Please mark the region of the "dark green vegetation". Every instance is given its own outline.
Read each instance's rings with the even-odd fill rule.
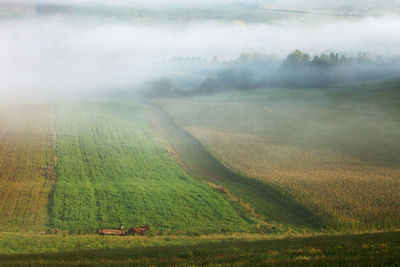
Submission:
[[[361,51],[357,56],[346,56],[328,49],[329,53],[316,54],[312,55],[297,50],[287,55],[286,59],[280,60],[276,55],[259,53],[243,53],[235,59],[224,61],[220,61],[216,58],[209,60],[199,57],[175,57],[170,60],[169,67],[179,72],[184,72],[191,68],[195,70],[189,75],[172,75],[168,78],[160,78],[146,84],[141,88],[142,92],[150,98],[211,95],[223,92],[268,88],[328,88],[344,84],[371,81],[390,79],[399,75],[400,63],[400,56],[389,57],[381,56],[373,56]]]
[[[254,177],[283,193],[288,198],[298,202],[321,220],[323,227],[336,230],[375,229],[392,229],[400,226],[400,83],[399,79],[384,82],[352,85],[326,89],[270,89],[220,94],[212,97],[198,97],[164,100],[158,101],[181,127],[198,138],[205,147],[218,159],[230,169],[245,176]],[[247,200],[260,213],[267,211],[258,207]]]
[[[148,126],[145,117],[145,106],[138,104],[83,103],[57,105],[57,181],[51,201],[50,216],[50,226],[64,230],[92,230],[102,227],[115,227],[122,223],[128,226],[150,225],[154,230],[205,231],[248,231],[255,220],[238,204],[229,200],[227,196],[203,183],[197,181],[184,172],[181,168],[167,152],[160,140],[155,137]]]
[[[177,265],[197,265],[254,266],[277,265],[282,266],[311,265],[315,266],[328,265],[389,266],[398,266],[400,262],[400,232],[395,232],[383,233],[333,236],[322,236],[268,240],[248,241],[222,240],[218,242],[187,245],[177,245],[165,247],[152,247],[121,249],[84,250],[71,252],[16,255],[0,255],[0,264],[3,266],[23,264],[38,265],[55,265],[59,266],[84,265],[94,266],[100,264],[104,266],[117,265],[150,265],[154,266]]]

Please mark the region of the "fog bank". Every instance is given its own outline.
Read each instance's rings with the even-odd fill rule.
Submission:
[[[90,95],[102,90],[110,90],[133,87],[153,78],[167,75],[172,72],[167,63],[172,56],[198,56],[210,59],[216,56],[221,59],[232,59],[244,52],[257,52],[276,55],[281,58],[298,48],[312,55],[330,51],[353,55],[361,51],[376,55],[394,56],[400,54],[400,16],[386,16],[357,19],[325,19],[314,23],[294,21],[283,21],[273,24],[247,24],[239,26],[228,22],[204,22],[198,23],[158,25],[137,24],[118,21],[87,20],[73,18],[66,16],[35,17],[0,21],[0,68],[1,94],[3,99],[10,97],[27,97],[50,98],[80,95]]]

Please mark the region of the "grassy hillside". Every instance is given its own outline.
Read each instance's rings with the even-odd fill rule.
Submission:
[[[400,109],[399,84],[396,79],[388,82],[327,89],[271,89],[222,94],[218,96],[165,100],[159,102],[173,117],[178,124],[195,136],[218,158],[230,168],[244,175],[254,177],[273,185],[304,205],[319,217],[328,228],[341,229],[350,229],[395,228],[400,226]]]
[[[57,106],[57,181],[51,203],[50,222],[52,227],[67,230],[92,230],[102,227],[118,227],[120,223],[129,226],[150,225],[154,230],[197,231],[252,231],[254,220],[249,213],[238,204],[229,200],[227,196],[203,183],[199,182],[186,174],[168,153],[162,143],[153,134],[144,117],[144,106],[139,104],[108,103],[83,103],[79,104],[61,104]]]
[[[48,196],[55,178],[54,168],[55,156],[54,152],[55,142],[55,131],[54,124],[55,120],[51,105],[0,105],[0,229],[4,231],[41,230],[45,228],[48,221],[47,212]]]

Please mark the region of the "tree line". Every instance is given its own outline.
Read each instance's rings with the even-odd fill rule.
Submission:
[[[148,95],[161,97],[181,95],[192,95],[211,94],[223,91],[275,87],[327,87],[337,84],[355,81],[381,79],[400,75],[400,57],[371,57],[366,53],[360,52],[355,58],[332,52],[328,54],[324,53],[312,57],[300,50],[296,50],[281,60],[275,55],[267,55],[259,53],[243,53],[236,59],[229,61],[220,61],[216,56],[210,61],[196,57],[176,57],[171,60],[171,64],[182,65],[186,70],[192,68],[193,72],[209,76],[196,86],[188,89],[176,84],[176,80],[169,78],[158,79],[147,84]]]

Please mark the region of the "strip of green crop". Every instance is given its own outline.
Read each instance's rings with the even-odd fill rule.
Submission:
[[[50,222],[52,227],[65,230],[91,230],[101,227],[117,227],[121,223],[127,226],[149,225],[156,229],[163,230],[167,229],[187,231],[196,230],[205,231],[248,231],[254,220],[238,204],[230,202],[226,196],[189,176],[180,167],[169,155],[159,139],[153,135],[145,118],[145,108],[142,104],[100,103],[78,103],[73,104],[58,104],[57,109],[57,181],[51,201]]]
[[[27,235],[23,239],[18,235],[0,237],[0,250],[6,243],[5,254],[16,254],[12,255],[0,255],[0,266],[7,266],[99,266],[244,266],[399,266],[400,260],[400,232],[387,232],[382,233],[331,235],[322,235],[303,237],[287,237],[253,236],[254,240],[250,238],[226,236],[224,238],[211,236],[198,238],[173,236],[167,237],[122,237],[102,237],[90,235],[69,235],[65,237],[58,235],[37,236]],[[28,251],[19,248],[21,240],[33,244]],[[46,249],[47,253],[34,254],[32,251],[42,250]]]

